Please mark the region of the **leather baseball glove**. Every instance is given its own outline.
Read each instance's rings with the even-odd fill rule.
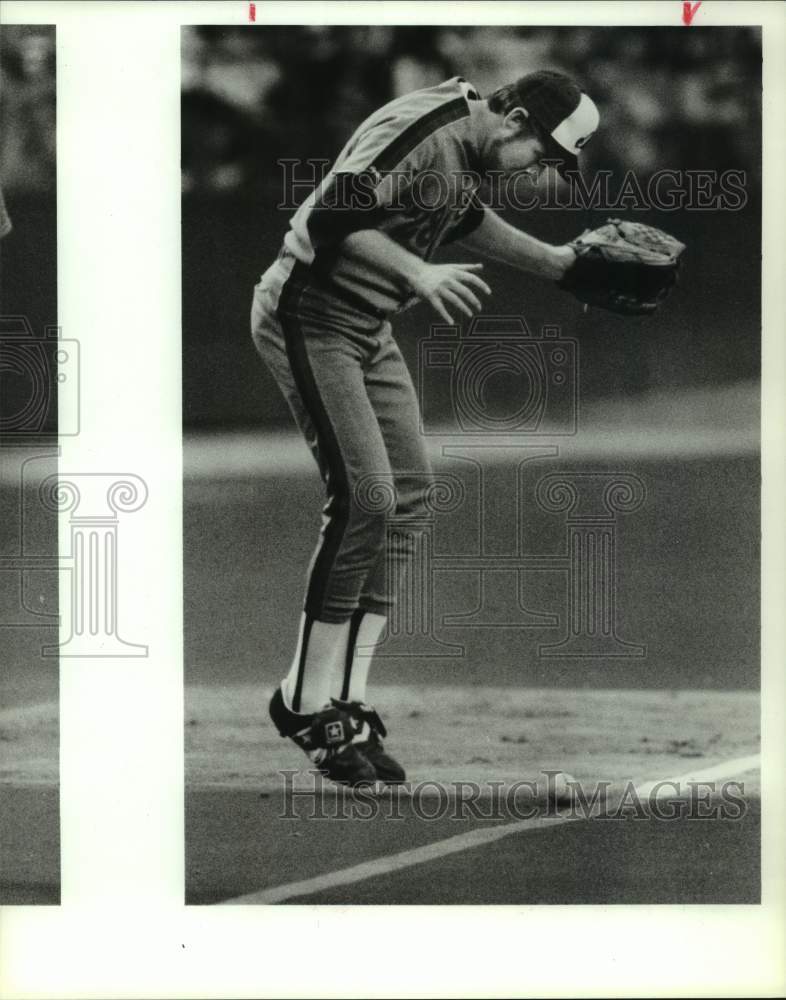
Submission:
[[[589,230],[570,243],[577,257],[557,286],[570,292],[581,302],[626,315],[642,315],[654,313],[676,282],[680,256],[685,249],[685,245],[665,232],[641,223],[609,218],[606,224],[595,230]]]

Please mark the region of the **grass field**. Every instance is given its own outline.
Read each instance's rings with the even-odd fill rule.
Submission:
[[[524,572],[522,594],[526,607],[561,619],[556,627],[474,629],[440,626],[443,616],[471,611],[478,603],[478,576],[471,569],[441,573],[434,587],[434,615],[440,640],[463,647],[465,655],[434,659],[385,656],[374,669],[374,679],[381,683],[704,689],[757,689],[759,685],[759,469],[756,455],[731,455],[688,459],[627,459],[574,458],[567,454],[557,459],[537,459],[527,466],[520,524],[528,554],[558,553],[564,549],[565,517],[542,512],[531,499],[539,478],[549,473],[576,470],[637,476],[647,493],[641,509],[617,519],[617,617],[619,638],[647,647],[644,658],[540,658],[538,646],[559,641],[564,630],[565,578],[559,572]],[[318,531],[322,492],[318,476],[307,463],[299,470],[186,481],[184,509],[185,667],[188,684],[274,683],[286,672],[293,649],[307,566]],[[467,502],[457,513],[436,516],[434,551],[449,556],[477,552],[479,516],[476,482],[454,462],[441,467],[466,478]],[[511,527],[500,517],[493,525],[498,547]]]

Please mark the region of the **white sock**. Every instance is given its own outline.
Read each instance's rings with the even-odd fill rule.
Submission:
[[[387,621],[387,617],[369,612],[358,612],[353,620],[354,626],[348,638],[355,636],[352,650],[347,649],[344,664],[344,674],[341,692],[339,696],[342,700],[357,701],[365,701],[368,675],[375,650]]]
[[[322,622],[309,618],[304,613],[301,617],[297,648],[288,674],[282,683],[282,692],[286,706],[293,712],[306,714],[319,711],[329,702],[334,685],[334,678],[339,667],[344,664],[351,622],[336,624]]]

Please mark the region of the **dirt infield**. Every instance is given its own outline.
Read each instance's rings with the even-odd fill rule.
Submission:
[[[413,781],[514,782],[537,778],[544,769],[563,769],[584,782],[665,779],[758,751],[758,695],[751,692],[680,692],[391,686],[376,689],[377,705],[391,724],[390,746],[402,758]],[[370,860],[425,846],[500,820],[424,823],[405,808],[404,822],[316,822],[280,818],[284,780],[279,771],[301,768],[306,760],[274,731],[265,712],[270,689],[263,684],[228,687],[189,687],[186,692],[186,815],[187,901],[215,902]],[[386,902],[755,902],[758,891],[758,775],[746,775],[745,792],[751,807],[741,823],[572,823],[549,831],[544,839],[516,836],[419,867],[313,892],[303,902],[378,902],[381,892]],[[58,743],[55,705],[48,703],[0,711],[3,766],[0,774],[1,836],[0,899],[6,903],[58,902],[59,860],[57,775]],[[599,869],[597,879],[584,876],[589,861]],[[565,870],[566,850],[575,861]],[[303,770],[294,784],[310,780]],[[717,880],[720,861],[726,874]]]
[[[746,774],[743,791],[748,805],[740,822],[641,821],[555,820],[541,811],[521,822],[507,815],[477,817],[463,808],[424,822],[425,804],[408,795],[390,815],[382,808],[369,819],[340,804],[344,793],[328,791],[326,815],[307,813],[314,784],[306,770],[290,775],[306,763],[300,752],[279,737],[265,716],[269,688],[244,685],[230,688],[189,687],[186,699],[186,901],[194,904],[238,901],[246,903],[630,903],[757,902],[759,890],[758,773]],[[456,781],[477,782],[486,798],[493,782],[543,781],[542,771],[560,768],[585,783],[633,781],[645,788],[648,781],[701,772],[759,750],[758,695],[747,692],[586,691],[397,686],[377,688],[377,705],[390,722],[389,745],[406,765],[412,783],[438,782],[455,790]]]
[[[58,773],[59,753],[58,706],[51,702],[19,706],[0,710],[0,905],[58,904],[60,895],[60,842]]]
[[[759,696],[753,692],[694,692],[433,687],[425,686],[375,687],[369,694],[390,726],[389,747],[402,759],[412,780],[519,780],[547,768],[558,768],[587,780],[662,777],[685,771],[688,763],[707,763],[757,751],[759,744]],[[305,759],[293,746],[278,736],[267,716],[267,701],[273,690],[261,684],[224,687],[191,686],[186,689],[186,780],[189,787],[214,786],[263,789],[281,786],[280,770],[302,767]]]
[[[58,781],[59,741],[58,704],[48,702],[40,704],[20,705],[0,711],[0,744],[2,751],[0,762],[0,784],[28,785],[33,784],[47,784],[56,785]]]
[[[57,787],[51,784],[17,785],[3,782],[0,786],[0,905],[57,905],[60,901],[60,844],[59,795]]]

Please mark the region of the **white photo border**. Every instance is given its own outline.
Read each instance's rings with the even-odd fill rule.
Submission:
[[[0,995],[9,997],[438,996],[778,996],[786,984],[784,897],[784,710],[784,429],[786,425],[784,198],[786,20],[782,3],[703,3],[696,24],[762,24],[764,52],[763,391],[763,877],[761,906],[269,907],[184,907],[181,431],[180,25],[250,23],[246,0],[218,2],[28,2],[3,0],[2,22],[56,24],[57,39],[59,325],[82,344],[83,434],[62,441],[62,467],[136,473],[147,481],[151,497],[122,540],[132,568],[124,582],[123,621],[151,647],[148,659],[62,661],[61,672],[62,906],[4,908],[0,914]],[[273,23],[681,24],[682,2],[288,3],[256,0],[254,31]]]

